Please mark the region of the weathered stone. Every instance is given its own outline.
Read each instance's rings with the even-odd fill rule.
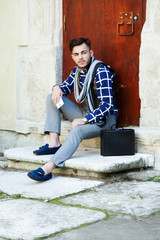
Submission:
[[[23,199],[18,199],[16,200],[0,201],[0,236],[5,238],[14,239],[32,240],[39,237],[44,237],[57,232],[67,229],[80,226],[80,225],[100,220],[106,217],[106,216],[103,212],[86,209],[77,208],[64,206],[55,204],[36,201]]]
[[[31,198],[48,199],[53,199],[70,194],[81,192],[81,191],[92,188],[99,185],[103,184],[103,181],[93,180],[88,180],[76,178],[62,177],[54,177],[50,180],[46,182],[37,182],[33,180],[32,180],[27,176],[27,172],[19,172],[3,170],[0,170],[0,190],[9,194],[22,194],[22,196]]]
[[[8,163],[6,159],[4,158],[3,153],[0,152],[0,168],[6,168],[8,165]]]
[[[151,217],[151,218],[141,221],[135,220],[125,216],[120,216],[112,218],[106,221],[101,221],[101,222],[90,225],[83,228],[77,229],[70,232],[59,234],[55,237],[46,239],[49,240],[120,240],[118,239],[127,240],[158,240],[160,235],[160,230],[159,226],[160,218],[160,213],[159,215]]]
[[[82,206],[93,207],[103,209],[109,211],[123,213],[128,214],[139,217],[143,216],[147,216],[157,211],[160,211],[160,194],[159,196],[160,188],[160,183],[150,182],[139,182],[133,181],[135,182],[121,182],[109,184],[100,188],[98,188],[94,191],[82,194],[80,194],[77,196],[68,197],[67,199],[62,200],[62,202],[73,204],[79,204]]]
[[[4,168],[3,169],[7,167],[8,166],[8,162],[6,161],[0,161],[0,168]]]
[[[153,178],[157,176],[160,176],[160,171],[152,170],[144,170],[142,171],[138,171],[126,173],[119,175],[119,178],[121,178],[121,180],[132,180],[130,181],[135,180],[140,180],[145,181]]]
[[[74,169],[78,170],[77,173],[78,177],[83,171],[83,177],[86,171],[86,176],[91,176],[87,174],[91,172],[106,174],[115,172],[119,172],[145,167],[154,167],[154,160],[151,155],[143,154],[137,154],[129,156],[105,157],[101,156],[98,149],[79,148],[72,157],[65,162],[65,169]],[[38,156],[33,154],[34,147],[28,148],[20,148],[10,149],[5,152],[5,156],[8,160],[8,167],[12,168],[25,169],[29,168],[31,162],[31,167],[35,167],[34,163],[35,164],[43,164],[49,161],[52,155],[44,155]],[[58,168],[53,171],[56,173],[64,173],[64,168]]]
[[[139,73],[140,79],[139,83],[140,89],[139,93],[140,93],[141,104],[140,115],[140,126],[143,127],[150,128],[155,127],[159,132],[160,122],[160,113],[159,109],[160,99],[160,91],[159,93],[160,79],[159,65],[160,57],[160,19],[159,14],[160,0],[157,1],[147,0],[146,20],[143,27],[142,34],[142,38],[140,52],[140,69]]]

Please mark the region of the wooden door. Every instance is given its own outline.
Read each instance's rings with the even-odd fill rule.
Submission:
[[[70,40],[74,38],[81,37],[89,38],[91,40],[92,46],[96,59],[101,60],[112,67],[115,70],[116,74],[115,80],[117,103],[119,111],[119,124],[124,125],[138,125],[139,123],[140,108],[139,89],[139,55],[141,31],[145,18],[145,0],[77,0],[79,1],[71,0],[63,0],[63,79],[65,80],[68,76],[70,72],[75,65],[70,55],[69,46]]]

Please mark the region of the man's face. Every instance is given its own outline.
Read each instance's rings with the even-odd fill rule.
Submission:
[[[75,46],[72,51],[72,58],[78,67],[84,69],[90,62],[91,58],[93,55],[93,51],[89,49],[89,47],[84,43],[78,46]]]

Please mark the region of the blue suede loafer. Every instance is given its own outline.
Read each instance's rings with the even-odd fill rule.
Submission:
[[[39,168],[37,169],[30,172],[29,171],[27,175],[29,175],[27,176],[34,180],[39,181],[46,181],[51,179],[52,178],[52,174],[50,173],[45,175],[45,174],[42,168]]]
[[[45,145],[41,147],[37,150],[33,151],[34,154],[39,155],[40,155],[55,154],[57,151],[62,145],[61,145],[57,147],[50,148],[48,144]]]

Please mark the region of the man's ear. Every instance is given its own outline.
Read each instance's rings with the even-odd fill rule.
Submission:
[[[71,56],[74,62],[73,56],[72,53]]]
[[[90,50],[91,56],[92,57],[94,53],[93,50]]]

